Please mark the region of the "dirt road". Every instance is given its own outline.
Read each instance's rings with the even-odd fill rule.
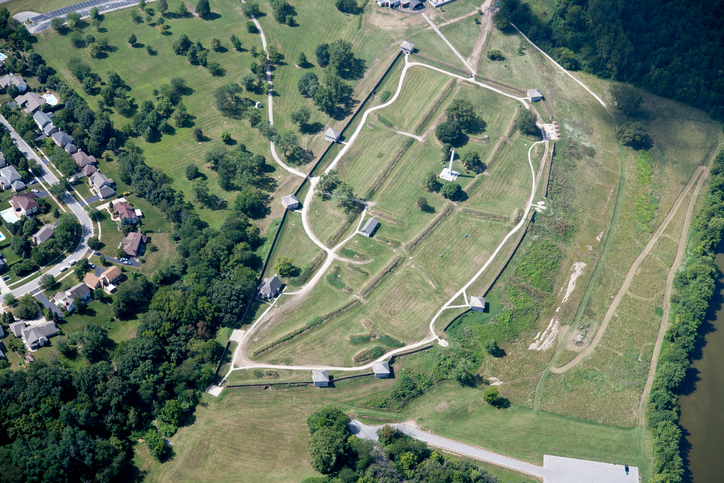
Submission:
[[[707,168],[699,166],[685,188],[677,199],[667,216],[651,238],[641,253],[633,263],[624,280],[619,290],[606,313],[596,334],[593,340],[588,347],[587,347],[571,361],[562,367],[551,367],[551,371],[555,373],[563,373],[574,367],[593,352],[605,333],[607,327],[614,315],[630,286],[641,265],[651,252],[655,245],[666,230],[681,206],[684,200],[694,185],[697,180],[707,173]]]

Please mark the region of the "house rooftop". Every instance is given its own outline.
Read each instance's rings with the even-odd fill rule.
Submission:
[[[415,48],[415,44],[411,42],[407,41],[403,41],[400,47],[402,51],[407,52],[413,52]]]
[[[377,375],[389,375],[390,373],[389,362],[385,361],[386,362],[373,362],[373,370],[376,376]]]
[[[271,277],[264,278],[258,289],[261,294],[268,297],[277,292],[282,288],[282,284],[276,274]]]
[[[33,237],[36,242],[36,244],[43,243],[50,239],[54,234],[55,227],[51,225],[44,225]]]
[[[101,286],[101,280],[94,274],[89,272],[85,275],[84,279],[84,283],[91,289],[95,289]]]
[[[122,273],[118,267],[117,266],[113,266],[108,269],[101,274],[101,277],[105,277],[110,282],[112,282],[118,278],[121,277]]]
[[[372,236],[372,235],[379,225],[379,223],[375,217],[374,217],[370,219],[369,219],[363,228],[362,227],[361,233],[369,237]]]
[[[312,373],[313,382],[317,383],[318,382],[324,382],[328,383],[330,379],[329,378],[328,371],[326,370],[313,370]]]
[[[130,232],[122,241],[124,252],[130,256],[135,257],[138,255],[141,245],[146,243],[149,237],[138,232]]]
[[[39,205],[36,199],[35,193],[31,192],[29,193],[25,193],[21,195],[14,195],[11,199],[11,205],[15,205],[19,206],[22,210],[27,211],[31,210],[38,207]]]
[[[325,133],[325,140],[330,140],[335,142],[338,141],[341,135],[341,131],[336,130],[332,128],[329,128]]]
[[[75,161],[79,168],[81,169],[90,164],[93,165],[97,163],[96,158],[85,153],[81,150],[82,151],[78,151],[71,156]]]

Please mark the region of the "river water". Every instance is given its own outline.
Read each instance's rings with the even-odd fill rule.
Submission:
[[[724,247],[720,245],[718,254],[715,259],[719,274],[714,297],[711,302],[707,321],[702,325],[693,356],[693,362],[687,373],[679,400],[681,411],[681,424],[685,437],[682,447],[682,456],[688,465],[684,481],[698,483],[724,481],[724,411]]]

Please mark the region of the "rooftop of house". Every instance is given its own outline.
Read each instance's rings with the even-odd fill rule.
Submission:
[[[136,257],[142,243],[146,243],[149,237],[138,232],[130,232],[123,240],[123,248],[125,252],[129,255]]]
[[[414,43],[407,41],[403,41],[401,45],[401,49],[407,51],[414,51],[415,45]]]
[[[101,277],[105,277],[109,282],[112,282],[117,279],[121,277],[122,273],[118,267],[117,266],[113,266],[108,269],[101,274]]]
[[[14,166],[7,166],[0,169],[0,175],[11,183],[16,180],[21,180],[22,178]]]
[[[93,165],[97,163],[96,158],[85,153],[81,150],[82,151],[78,151],[71,156],[75,161],[79,168],[83,168],[87,165]]]
[[[283,286],[276,274],[274,276],[265,278],[262,281],[259,287],[260,292],[265,295],[270,295],[277,292]]]
[[[62,131],[58,131],[51,136],[54,141],[60,146],[64,146],[74,140],[74,138],[68,134]]]
[[[36,241],[36,243],[41,243],[45,242],[53,236],[55,228],[51,225],[44,225],[33,237]]]
[[[97,288],[101,286],[101,280],[94,274],[89,272],[85,275],[84,279],[84,283],[93,289]]]
[[[51,118],[45,113],[41,111],[38,111],[34,113],[33,118],[38,125],[42,128],[47,125],[52,123]]]
[[[100,171],[96,171],[90,178],[90,182],[94,187],[99,188],[104,185],[109,185],[113,184],[113,180],[107,177]]]
[[[389,362],[385,361],[386,362],[373,362],[373,370],[375,374],[388,374],[390,373]]]
[[[36,199],[36,193],[30,192],[20,195],[13,195],[10,201],[11,205],[15,205],[19,206],[22,210],[27,211],[31,210],[38,207],[39,205]]]
[[[361,230],[363,233],[370,234],[376,229],[379,224],[379,223],[375,217],[374,217],[367,221],[367,222]]]
[[[312,379],[313,377],[313,382],[329,382],[329,378],[328,371],[326,370],[313,370]]]
[[[121,201],[113,204],[113,211],[122,218],[136,218],[136,214],[134,208],[126,202]]]
[[[341,135],[341,131],[336,130],[332,128],[329,128],[325,133],[325,137],[330,138],[336,140],[334,141],[338,140]]]
[[[299,201],[294,195],[290,194],[282,197],[282,203],[286,206],[297,204],[299,203]]]

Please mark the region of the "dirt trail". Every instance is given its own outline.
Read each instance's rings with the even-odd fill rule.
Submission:
[[[648,256],[678,211],[684,200],[698,178],[702,177],[707,172],[707,168],[699,166],[685,188],[677,199],[674,205],[641,253],[633,263],[611,305],[606,313],[596,334],[591,344],[587,347],[571,361],[562,367],[551,367],[551,371],[555,373],[563,373],[576,366],[583,360],[593,352],[605,333],[606,329],[639,269],[643,262]]]
[[[478,63],[480,59],[485,42],[489,33],[492,28],[493,24],[494,9],[492,6],[492,0],[486,0],[481,7],[481,10],[485,13],[482,17],[481,22],[481,33],[468,60],[471,65],[477,67]]]
[[[670,301],[671,293],[676,272],[681,265],[686,251],[687,241],[691,221],[698,196],[703,185],[708,176],[708,169],[704,168],[705,173],[700,178],[695,190],[689,203],[684,224],[681,235],[675,260],[668,274],[667,283],[664,294],[663,314],[660,328],[657,339],[655,344],[647,381],[644,389],[642,395],[639,408],[639,426],[645,425],[645,408],[649,393],[653,383],[659,355],[668,324],[670,309]]]

